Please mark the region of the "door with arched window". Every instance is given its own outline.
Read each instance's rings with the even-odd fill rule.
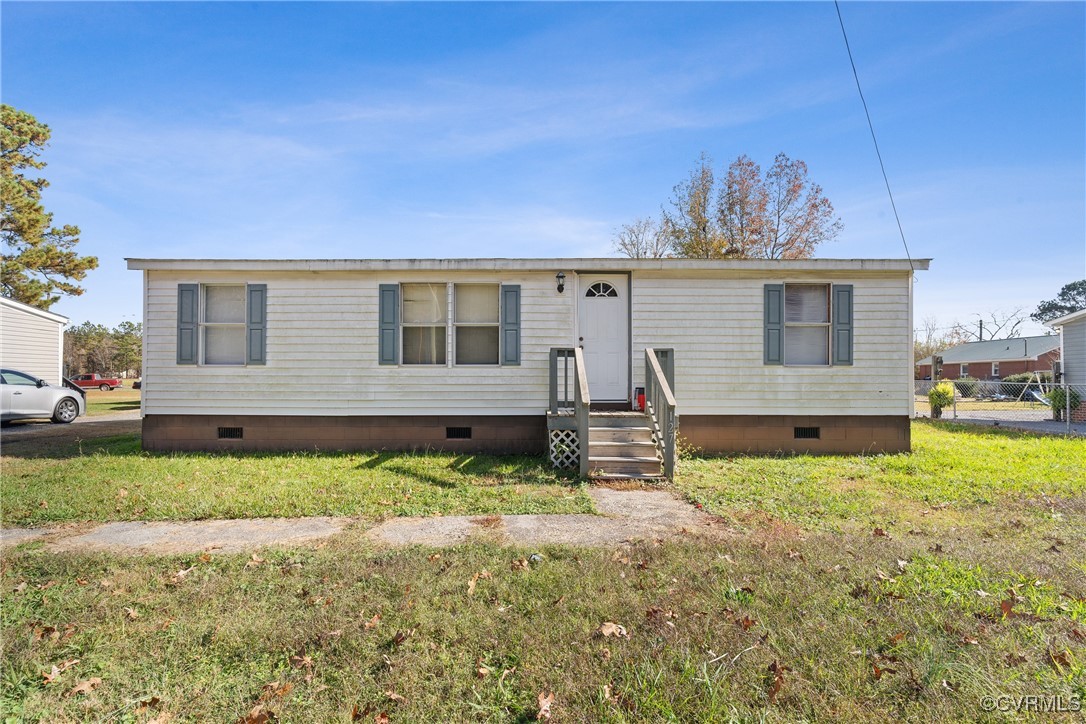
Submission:
[[[583,351],[592,402],[620,402],[629,400],[629,320],[628,277],[624,275],[580,275],[578,313],[578,344]]]

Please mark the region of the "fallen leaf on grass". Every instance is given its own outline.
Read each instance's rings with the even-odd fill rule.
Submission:
[[[876,575],[878,580],[887,582],[892,583],[896,583],[896,579],[888,575],[880,569],[876,568]]]
[[[754,626],[757,625],[757,620],[752,619],[748,616],[744,616],[743,618],[739,619],[740,618],[735,619],[735,623],[743,629],[743,631],[747,631]]]
[[[415,633],[417,629],[413,628],[405,631],[397,631],[393,638],[393,644],[398,645],[402,644],[405,640],[409,638]]]
[[[484,570],[473,575],[469,582],[467,592],[469,596],[473,594],[478,580],[483,579],[489,579],[493,577],[488,571]]]
[[[897,560],[897,565],[899,569],[899,572],[904,573],[908,565],[907,561],[900,559]]]
[[[292,668],[299,669],[312,669],[314,664],[314,663],[311,657],[302,651],[294,655],[289,658],[289,663]]]
[[[406,701],[405,697],[394,692],[390,690],[385,691],[385,696],[390,700],[397,703],[402,703]]]
[[[262,704],[257,704],[248,712],[237,719],[235,724],[266,724],[270,722],[276,721],[277,718],[274,712],[268,709]]]
[[[157,708],[161,703],[161,699],[156,696],[152,696],[151,698],[139,701],[136,708],[136,713],[141,714],[150,709]]]
[[[1069,634],[1071,638],[1081,643],[1086,643],[1086,633],[1084,633],[1080,630],[1076,628],[1072,628]]]
[[[1016,666],[1024,663],[1027,661],[1027,657],[1018,653],[1009,653],[1004,658],[1005,663],[1009,666]]]
[[[246,562],[245,567],[248,568],[258,567],[264,563],[266,559],[262,558],[255,553],[252,555],[250,560]]]
[[[788,666],[780,664],[776,659],[767,668],[772,677],[768,692],[769,703],[774,703],[782,687],[784,679],[784,672],[792,670]]]
[[[179,585],[184,580],[186,576],[194,570],[196,566],[191,566],[191,567],[177,571],[172,577],[168,585]],[[103,581],[102,583],[103,587],[107,587],[109,582]]]
[[[440,559],[441,558],[441,554],[437,553],[435,553],[428,556],[427,559],[430,562],[434,562]]]
[[[511,570],[515,571],[520,570],[526,571],[530,570],[530,566],[527,559],[522,558],[515,560],[511,563]]]
[[[291,692],[294,687],[293,683],[274,681],[267,684],[262,687],[261,694],[259,698],[261,702],[273,699],[281,699]]]
[[[877,663],[873,662],[872,661],[873,673],[875,680],[880,680],[884,674],[895,674],[898,672],[894,669],[890,668],[880,668]]]
[[[140,618],[140,614],[134,608],[130,607],[125,607],[124,610],[126,619],[133,620]]]
[[[876,537],[881,537],[890,538],[889,534],[881,527],[876,527],[873,531],[872,535]]]
[[[375,628],[379,625],[381,618],[381,614],[375,614],[371,619],[364,623],[364,630],[371,630]]]
[[[207,563],[211,561],[212,558],[210,554],[205,552],[198,557],[198,560],[203,563]]]
[[[907,632],[902,631],[889,637],[888,642],[892,647],[900,643],[906,638]]]
[[[365,707],[360,709],[357,704],[352,707],[351,717],[351,721],[359,721],[370,714],[372,710],[371,706],[367,704]]]
[[[942,679],[942,686],[949,691],[953,692],[957,692],[960,687],[959,683],[948,681],[950,680]]]
[[[102,679],[98,677],[94,677],[87,680],[80,682],[70,690],[66,692],[64,696],[69,697],[81,694],[84,695],[89,695],[94,689],[102,684]]]
[[[504,683],[505,679],[516,672],[516,667],[512,667],[504,670],[499,678],[499,684]]]
[[[550,720],[551,716],[551,712],[550,709],[553,703],[555,696],[553,692],[549,694],[544,694],[544,692],[540,692],[537,697],[538,709],[536,716],[536,720]]]
[[[612,637],[610,636],[630,638],[626,629],[626,628],[621,625],[608,621],[603,623],[596,629],[596,633],[604,637]]]
[[[375,724],[389,724],[390,720],[389,715],[385,712],[379,712],[374,718]]]
[[[145,724],[167,724],[173,719],[173,715],[168,712],[161,712],[159,715],[153,718],[146,721]]]
[[[493,670],[484,665],[479,665],[476,670],[476,677],[482,679],[489,675]]]
[[[49,684],[56,680],[59,675],[70,668],[80,663],[79,659],[70,660],[64,661],[57,665],[52,665],[50,673],[43,673],[44,684]]]
[[[1050,662],[1056,670],[1062,674],[1065,668],[1071,668],[1073,664],[1073,657],[1069,650],[1058,651],[1054,651],[1050,649],[1048,653]]]
[[[979,640],[975,638],[971,637],[967,635],[963,635],[960,641],[961,644],[966,645],[979,645]]]

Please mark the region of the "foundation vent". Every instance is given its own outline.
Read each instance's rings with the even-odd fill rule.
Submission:
[[[472,439],[472,427],[446,427],[446,438],[451,440],[456,439]]]
[[[820,439],[820,427],[794,427],[794,439]]]
[[[218,439],[243,439],[243,427],[218,427]]]

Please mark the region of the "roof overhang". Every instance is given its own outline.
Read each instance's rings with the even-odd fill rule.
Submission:
[[[37,308],[5,297],[0,297],[0,304],[30,314],[61,324],[66,324],[70,321],[68,317]]]
[[[740,271],[803,272],[814,271],[897,272],[904,273],[929,269],[930,259],[824,259],[778,260],[753,259],[731,260],[590,258],[539,258],[521,259],[499,258],[427,259],[321,259],[299,260],[267,259],[161,259],[126,258],[129,270],[219,271],[373,271],[530,271],[537,272],[574,269],[580,271]]]

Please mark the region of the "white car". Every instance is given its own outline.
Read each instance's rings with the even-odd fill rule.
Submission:
[[[49,418],[56,423],[70,423],[86,411],[85,398],[83,392],[65,387],[55,387],[42,380],[25,373],[9,369],[0,369],[0,421],[5,424],[17,419]]]

